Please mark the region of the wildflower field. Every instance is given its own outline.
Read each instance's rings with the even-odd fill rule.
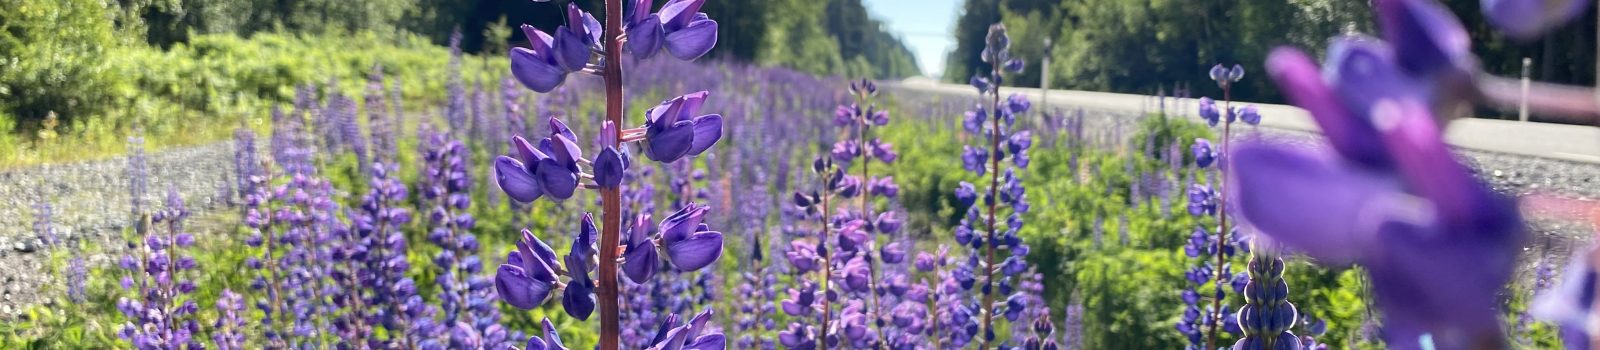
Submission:
[[[109,235],[63,234],[61,227],[83,227],[47,193],[26,204],[31,226],[10,257],[47,276],[27,302],[0,314],[0,349],[1028,349],[1585,349],[1600,343],[1595,254],[1584,237],[1565,237],[1577,255],[1535,245],[1535,220],[1600,221],[1592,199],[1502,189],[1444,137],[1451,124],[1480,109],[1504,109],[1514,89],[1477,65],[1465,26],[1435,0],[1373,0],[1374,34],[1345,33],[1318,47],[1273,46],[1260,62],[1207,64],[1200,79],[1213,96],[1162,90],[1139,113],[1050,104],[1015,83],[1035,62],[1004,23],[986,23],[974,43],[981,63],[959,93],[927,88],[913,81],[839,76],[706,57],[721,44],[719,26],[733,21],[704,11],[713,0],[609,0],[545,6],[560,26],[498,24],[528,39],[481,55],[463,53],[459,30],[440,49],[411,36],[395,41],[271,34],[245,39],[200,34],[168,51],[133,50],[116,68],[190,60],[198,87],[142,69],[134,90],[163,86],[172,93],[105,116],[167,114],[121,122],[75,121],[58,136],[54,110],[22,137],[4,129],[4,163],[21,169],[113,161],[126,172],[105,175],[119,192]],[[1590,8],[1580,0],[1483,0],[1490,24],[1514,37],[1536,38]],[[1600,103],[1573,87],[1541,83],[1528,108],[1577,120],[1600,117]],[[1233,95],[1244,85],[1267,88],[1308,113],[1319,134],[1263,127],[1277,115]],[[184,163],[153,160],[191,145],[224,145],[231,157],[219,169],[186,176]],[[217,63],[282,46],[306,57]],[[182,176],[221,180],[195,191]],[[237,112],[238,120],[202,117]]]

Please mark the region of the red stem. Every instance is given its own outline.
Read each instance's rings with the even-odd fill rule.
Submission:
[[[601,329],[599,349],[604,350],[619,350],[620,323],[619,316],[617,259],[619,255],[621,216],[619,187],[601,188],[603,211],[597,291],[599,302]],[[604,65],[603,70],[606,98],[606,120],[617,126],[608,138],[611,142],[610,147],[620,147],[624,95],[622,83],[622,26],[623,8],[621,0],[605,0],[604,47]]]
[[[996,217],[998,201],[997,194],[999,175],[998,171],[1000,163],[999,155],[1000,123],[998,81],[990,94],[993,100],[991,117],[992,123],[990,134],[990,156],[991,166],[989,170],[991,181],[988,191],[987,239],[985,240],[986,256],[984,268],[985,279],[984,292],[981,305],[983,314],[982,325],[983,333],[978,335],[981,340],[979,350],[988,349],[991,340],[987,335],[993,331],[994,278]],[[993,76],[1000,76],[999,67],[997,63],[991,65]]]

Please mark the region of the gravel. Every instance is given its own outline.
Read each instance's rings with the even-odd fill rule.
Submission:
[[[20,169],[0,170],[0,277],[0,318],[15,316],[25,311],[26,307],[44,299],[45,293],[59,293],[63,282],[50,273],[49,254],[76,254],[69,247],[91,247],[85,258],[91,266],[105,266],[126,245],[122,237],[124,228],[134,221],[126,157],[101,160],[47,165]],[[205,145],[171,149],[148,155],[148,192],[142,198],[147,208],[160,208],[170,188],[178,191],[195,217],[221,206],[224,188],[233,182],[233,145],[230,141]],[[35,206],[45,200],[52,206],[52,226],[65,249],[49,249],[41,237],[34,232]]]

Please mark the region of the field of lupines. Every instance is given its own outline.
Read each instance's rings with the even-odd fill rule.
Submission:
[[[1071,110],[1044,110],[1003,86],[1009,74],[1022,70],[1003,25],[990,26],[983,57],[991,69],[971,79],[971,96],[930,95],[871,81],[820,78],[778,69],[690,63],[716,45],[716,21],[697,11],[702,0],[671,0],[656,11],[624,12],[620,1],[606,2],[604,24],[574,5],[566,10],[567,25],[550,34],[525,26],[531,44],[510,50],[510,69],[497,86],[467,86],[454,55],[443,106],[409,111],[377,66],[359,98],[316,86],[300,87],[294,104],[274,109],[268,136],[243,128],[234,135],[234,179],[217,192],[228,207],[195,216],[175,191],[162,203],[140,202],[151,189],[142,144],[130,138],[126,182],[135,196],[122,246],[91,246],[54,236],[51,203],[37,203],[34,229],[50,253],[55,297],[0,325],[0,348],[275,349],[1172,349],[1427,349],[1586,348],[1600,343],[1593,309],[1596,274],[1591,255],[1581,255],[1562,273],[1542,251],[1522,255],[1526,226],[1517,203],[1583,210],[1581,201],[1544,197],[1513,199],[1489,190],[1444,142],[1440,132],[1463,107],[1498,96],[1492,86],[1479,86],[1460,24],[1430,0],[1377,0],[1382,35],[1336,37],[1321,64],[1295,48],[1277,49],[1264,72],[1293,103],[1310,111],[1325,136],[1309,145],[1268,137],[1254,126],[1270,116],[1230,99],[1228,86],[1250,76],[1238,65],[1217,65],[1210,72],[1224,96],[1197,99],[1195,111],[1160,111],[1128,121]],[[1517,35],[1531,36],[1571,15],[1548,1],[1487,1]],[[1581,104],[1549,98],[1537,108],[1591,114]],[[86,252],[113,254],[111,263],[90,266]]]

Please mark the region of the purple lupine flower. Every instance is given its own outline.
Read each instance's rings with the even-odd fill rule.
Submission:
[[[215,304],[219,316],[212,325],[214,330],[212,337],[213,343],[218,350],[245,350],[247,320],[240,315],[245,309],[243,296],[228,289],[224,289]]]
[[[1202,138],[1196,138],[1191,148],[1191,152],[1195,161],[1196,168],[1207,168],[1216,160],[1216,153],[1213,149],[1210,141]]]
[[[137,136],[127,138],[128,157],[126,163],[129,182],[131,212],[133,217],[145,214],[143,206],[148,186],[149,169],[144,147],[144,138]]]
[[[1261,119],[1258,109],[1255,105],[1248,105],[1238,111],[1238,119],[1249,125],[1257,125],[1260,123]]]
[[[467,170],[467,162],[471,159],[467,145],[442,133],[424,132],[422,177],[417,186],[425,208],[429,208],[427,240],[441,248],[430,260],[440,272],[433,281],[439,285],[438,298],[442,316],[439,326],[447,330],[447,345],[456,348],[474,345],[493,346],[512,341],[499,322],[498,308],[492,307],[497,296],[491,288],[499,286],[498,279],[492,280],[483,274],[478,242],[472,231],[477,221],[470,212],[472,177]]]
[[[699,270],[721,258],[723,237],[721,232],[711,231],[702,221],[709,207],[691,202],[682,209],[662,220],[658,229],[660,233],[659,244],[664,250],[666,260],[682,272]]]
[[[186,297],[197,288],[193,280],[188,279],[186,271],[194,270],[198,265],[192,257],[182,255],[181,250],[193,246],[193,236],[183,231],[182,222],[189,214],[175,188],[169,188],[166,208],[153,214],[143,215],[135,230],[138,240],[130,249],[130,255],[124,255],[120,265],[130,273],[122,281],[125,288],[135,292],[135,298],[122,297],[116,305],[128,320],[118,333],[120,337],[131,342],[136,349],[194,349],[203,348],[198,337],[200,326],[195,318],[199,306],[193,297]],[[157,232],[156,223],[165,224],[164,235]]]
[[[587,65],[592,58],[594,49],[599,48],[602,31],[601,24],[589,13],[580,9],[575,3],[568,3],[566,10],[566,23],[555,30],[554,41],[552,48],[556,61],[568,72],[580,71]]]
[[[229,195],[242,199],[250,193],[252,189],[248,188],[250,184],[250,177],[255,176],[261,172],[256,146],[256,134],[248,128],[241,127],[234,131],[234,155],[235,183],[236,193]]]
[[[511,49],[510,58],[512,74],[516,80],[531,90],[543,93],[550,92],[563,83],[568,72],[557,60],[557,55],[554,49],[554,38],[530,25],[525,24],[520,27],[528,39],[530,48],[519,47]]]
[[[973,206],[979,196],[970,184],[963,183],[956,190],[956,198],[965,214],[955,233],[956,241],[971,248],[967,261],[952,270],[947,281],[966,289],[974,288],[981,276],[981,298],[968,308],[981,311],[975,321],[949,320],[952,330],[951,343],[962,344],[975,337],[984,348],[997,341],[994,305],[1000,300],[1009,300],[1005,303],[1008,316],[1018,316],[1027,308],[1013,286],[1019,274],[1027,270],[1024,258],[1029,250],[1017,235],[1023,223],[1021,215],[1030,209],[1017,170],[1028,166],[1026,150],[1032,143],[1029,132],[1015,129],[1017,116],[1028,111],[1032,105],[1021,94],[1013,94],[1002,101],[998,88],[1003,80],[1001,62],[1018,67],[1020,62],[1012,62],[1008,52],[1009,38],[1003,25],[995,24],[990,27],[983,59],[993,64],[990,74],[974,78],[983,98],[992,101],[993,110],[985,110],[983,103],[967,115],[967,131],[984,133],[979,146],[966,146],[962,155],[964,167],[980,176],[989,175],[987,194],[982,196],[985,206]],[[1000,208],[1010,209],[1002,226]],[[1003,168],[1000,161],[1009,156],[1013,161]],[[995,254],[1001,248],[1011,254]],[[986,118],[990,125],[983,125]],[[1010,344],[1009,340],[1000,344]]]
[[[74,303],[81,303],[87,300],[85,285],[88,278],[88,268],[84,258],[80,256],[74,256],[69,262],[68,270],[65,276],[67,289],[66,293],[68,301]]]
[[[558,282],[557,277],[561,268],[552,249],[529,230],[523,229],[522,238],[517,244],[517,250],[509,253],[506,264],[500,265],[495,276],[496,289],[503,300],[515,307],[526,309],[532,309],[544,303],[557,287]]]
[[[1230,197],[1237,197],[1239,213],[1256,229],[1289,247],[1328,262],[1358,262],[1368,267],[1378,305],[1383,309],[1389,344],[1413,344],[1426,333],[1439,348],[1461,348],[1498,338],[1500,327],[1494,307],[1498,288],[1508,280],[1523,229],[1514,206],[1479,183],[1446,147],[1427,98],[1399,89],[1358,92],[1331,88],[1308,57],[1292,50],[1280,49],[1268,58],[1268,73],[1287,91],[1291,101],[1307,109],[1326,133],[1333,151],[1294,149],[1266,144],[1252,144],[1234,151],[1236,170],[1230,174]],[[1346,72],[1345,60],[1377,48],[1345,40],[1334,45],[1351,45],[1341,54],[1331,49],[1330,69]],[[1358,76],[1334,82],[1332,88],[1353,85],[1384,86],[1382,80],[1363,80]],[[1462,264],[1477,266],[1469,273],[1439,273]],[[1443,51],[1422,51],[1407,56],[1435,54]],[[1345,111],[1367,111],[1371,114],[1355,114]]]
[[[366,92],[363,98],[363,109],[366,114],[369,131],[368,135],[373,162],[379,162],[387,164],[393,164],[398,161],[396,153],[399,148],[396,138],[399,132],[399,123],[388,115],[389,104],[394,104],[398,110],[400,100],[388,101],[385,97],[384,79],[382,66],[375,64],[372,71],[369,75]]]
[[[1298,337],[1288,330],[1296,324],[1297,308],[1288,301],[1289,287],[1283,277],[1284,263],[1271,248],[1257,250],[1252,254],[1248,270],[1248,282],[1241,293],[1246,299],[1246,304],[1239,309],[1236,320],[1244,335],[1234,346],[1234,350],[1260,350],[1293,349],[1299,348],[1301,343]]]
[[[702,56],[715,46],[717,39],[717,22],[711,19],[704,13],[699,11],[706,0],[670,0],[656,13],[650,13],[651,0],[635,0],[628,18],[626,31],[630,37],[626,47],[636,58],[644,59],[652,56],[663,47],[673,56],[681,60],[693,60]]]
[[[1567,349],[1589,349],[1596,336],[1591,327],[1596,303],[1595,292],[1598,275],[1594,262],[1595,252],[1600,252],[1600,248],[1590,247],[1574,255],[1563,273],[1562,281],[1555,287],[1536,296],[1530,311],[1537,318],[1555,323]]]
[[[412,330],[419,317],[432,317],[419,310],[421,303],[411,304],[411,298],[417,298],[414,281],[405,275],[410,266],[406,256],[408,244],[402,228],[411,221],[411,211],[399,204],[408,199],[408,191],[404,184],[391,175],[396,167],[378,161],[370,166],[369,190],[362,198],[358,210],[350,214],[350,229],[363,242],[369,242],[361,258],[364,272],[358,275],[358,281],[373,291],[364,301],[369,311],[366,322],[373,327],[385,327],[389,333],[404,336],[392,336],[384,342],[371,339],[374,348],[397,346],[403,347],[407,344],[416,344],[416,337],[425,336]]]
[[[43,244],[45,248],[52,248],[62,243],[52,222],[53,216],[53,209],[51,204],[47,201],[42,200],[34,205],[34,217],[33,228],[37,239]]]
[[[651,345],[647,350],[718,350],[725,349],[726,339],[724,335],[706,328],[707,323],[711,320],[712,313],[711,309],[706,309],[683,324],[678,324],[679,319],[676,314],[669,315],[666,322],[662,323]]]
[[[548,318],[543,318],[541,322],[544,334],[544,337],[530,336],[526,342],[524,347],[518,350],[566,350],[567,348],[563,343],[554,325],[550,322]],[[515,346],[510,349],[517,349]]]
[[[694,116],[709,94],[706,90],[673,98],[647,110],[644,128],[645,141],[641,144],[646,157],[659,162],[671,163],[685,156],[698,155],[713,145],[720,139],[722,131],[722,117],[717,114]]]
[[[1215,101],[1208,97],[1201,97],[1198,102],[1199,110],[1198,114],[1203,119],[1211,126],[1216,126],[1219,122],[1221,118],[1221,111],[1216,105]]]

